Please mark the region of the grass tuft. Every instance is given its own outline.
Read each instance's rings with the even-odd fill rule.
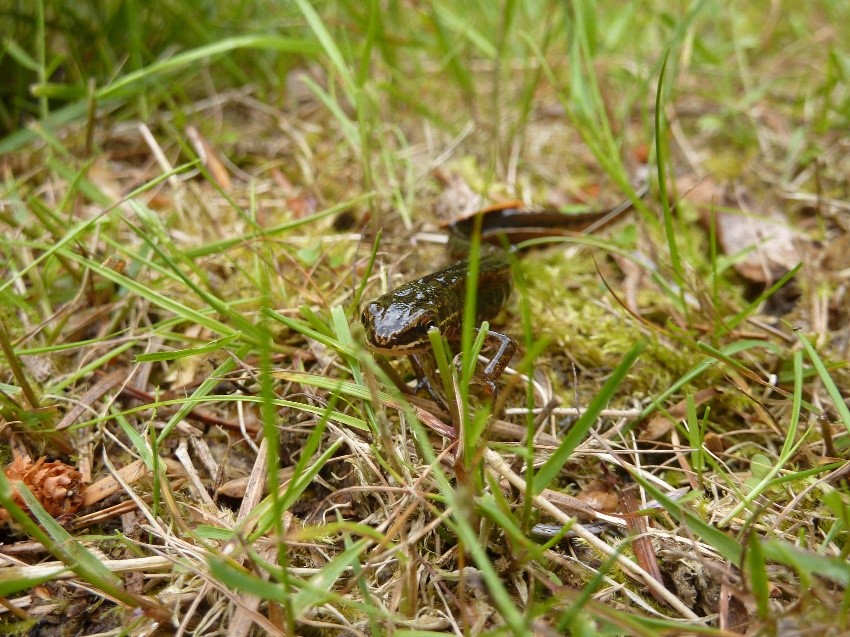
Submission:
[[[40,0],[0,9],[0,416],[0,459],[38,471],[0,476],[0,632],[24,634],[48,625],[78,634],[441,634],[744,634],[817,631],[827,636],[846,633],[850,510],[845,458],[850,437],[846,220],[850,9],[837,1],[753,8],[703,0],[684,7],[652,2],[377,2],[209,3]],[[477,244],[459,340],[430,333],[444,405],[416,393],[409,363],[368,352],[358,317],[363,302],[442,266],[444,222],[507,199],[571,215],[633,199],[636,209],[597,234],[530,241],[514,257],[515,290],[506,311],[477,325]],[[521,344],[493,399],[474,384],[485,332],[491,326]],[[47,469],[71,466],[88,486],[79,491]],[[79,499],[83,508],[55,518],[47,512]]]

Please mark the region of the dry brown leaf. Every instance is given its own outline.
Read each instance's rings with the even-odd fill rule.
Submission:
[[[665,437],[675,425],[675,423],[684,418],[687,412],[687,400],[684,399],[675,405],[667,409],[665,413],[658,413],[651,417],[639,438],[640,441],[647,442],[652,442],[657,441]],[[711,388],[707,388],[696,392],[693,396],[695,406],[698,407],[720,393],[717,389]]]
[[[455,171],[448,171],[436,168],[431,175],[440,183],[443,188],[433,208],[436,216],[446,222],[463,217],[472,213],[486,205],[485,198],[475,192],[466,179]]]
[[[720,213],[717,217],[718,236],[725,254],[732,255],[756,246],[744,259],[736,262],[735,267],[740,274],[749,280],[768,285],[779,279],[800,262],[800,256],[795,244],[797,237],[779,213],[772,213],[759,217]]]
[[[20,357],[28,371],[38,382],[43,383],[50,379],[55,378],[59,373],[52,358],[45,355],[25,355]]]
[[[315,198],[310,196],[294,196],[286,199],[286,205],[288,209],[292,214],[295,219],[301,219],[314,215],[317,209],[317,202]]]
[[[602,513],[612,513],[618,510],[619,506],[619,498],[617,494],[609,484],[602,480],[593,480],[577,494],[577,499],[582,502],[589,508]]]
[[[89,506],[102,500],[122,489],[121,484],[114,476],[107,476],[88,486],[83,497],[83,505]],[[135,460],[135,461],[118,470],[118,472],[124,482],[128,484],[132,484],[141,478],[147,475],[147,468],[142,460]]]
[[[707,217],[710,213],[711,207],[721,205],[724,198],[724,193],[719,184],[709,177],[695,181],[693,177],[683,177],[676,180],[676,190],[680,196],[680,200],[687,202],[696,207],[700,214]],[[675,193],[670,193],[671,196]]]
[[[176,206],[174,199],[170,196],[161,192],[156,192],[150,196],[146,203],[149,208],[156,211],[171,210],[175,208]]]
[[[632,150],[631,154],[634,161],[640,164],[648,164],[652,147],[647,143],[642,143],[636,145]]]
[[[756,214],[745,212],[730,212],[728,208],[740,208],[738,202],[731,200],[721,185],[708,177],[694,184],[681,181],[676,186],[682,194],[682,199],[697,207],[703,225],[710,225],[713,216],[719,242],[724,254],[733,255],[748,251],[745,257],[737,261],[734,267],[746,279],[761,284],[770,285],[796,266],[802,260],[796,244],[803,238],[792,229],[784,215],[776,211],[772,211]]]
[[[703,448],[716,456],[724,452],[726,447],[726,445],[722,437],[715,433],[711,432],[707,432],[703,439]]]
[[[216,490],[216,495],[240,499],[245,497],[249,483],[250,477],[246,476],[232,479],[220,485]],[[293,474],[294,467],[286,467],[278,470],[278,484],[283,487],[290,481]],[[264,481],[263,495],[267,492],[267,483]]]

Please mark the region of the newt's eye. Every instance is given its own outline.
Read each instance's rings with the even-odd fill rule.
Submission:
[[[374,325],[375,319],[375,303],[370,303],[365,307],[361,313],[360,320],[363,327],[368,331]]]

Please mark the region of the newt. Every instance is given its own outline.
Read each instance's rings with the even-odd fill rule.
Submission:
[[[360,316],[369,347],[377,352],[393,356],[410,355],[418,379],[434,394],[423,374],[423,365],[417,356],[431,352],[429,329],[438,328],[443,336],[451,341],[460,340],[469,262],[464,260],[404,284],[365,305]],[[481,211],[481,242],[498,242],[503,236],[510,244],[533,237],[585,232],[607,225],[632,206],[632,200],[628,200],[609,210],[571,215],[549,211],[527,212],[513,205],[499,206]],[[476,324],[494,319],[506,304],[511,294],[512,280],[509,254],[498,248],[480,257],[477,286]],[[495,353],[479,375],[490,392],[495,393],[495,385],[516,351],[516,343],[506,335],[490,330],[487,335],[487,343],[496,347]],[[451,237],[450,246],[468,241],[474,227],[473,218],[467,218],[450,225]]]

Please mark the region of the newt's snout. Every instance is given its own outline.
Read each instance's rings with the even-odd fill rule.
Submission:
[[[428,330],[436,324],[431,313],[420,307],[413,306],[409,303],[395,300],[393,295],[387,295],[367,304],[360,315],[368,343],[373,349],[385,353],[396,355],[421,351],[429,347]]]

